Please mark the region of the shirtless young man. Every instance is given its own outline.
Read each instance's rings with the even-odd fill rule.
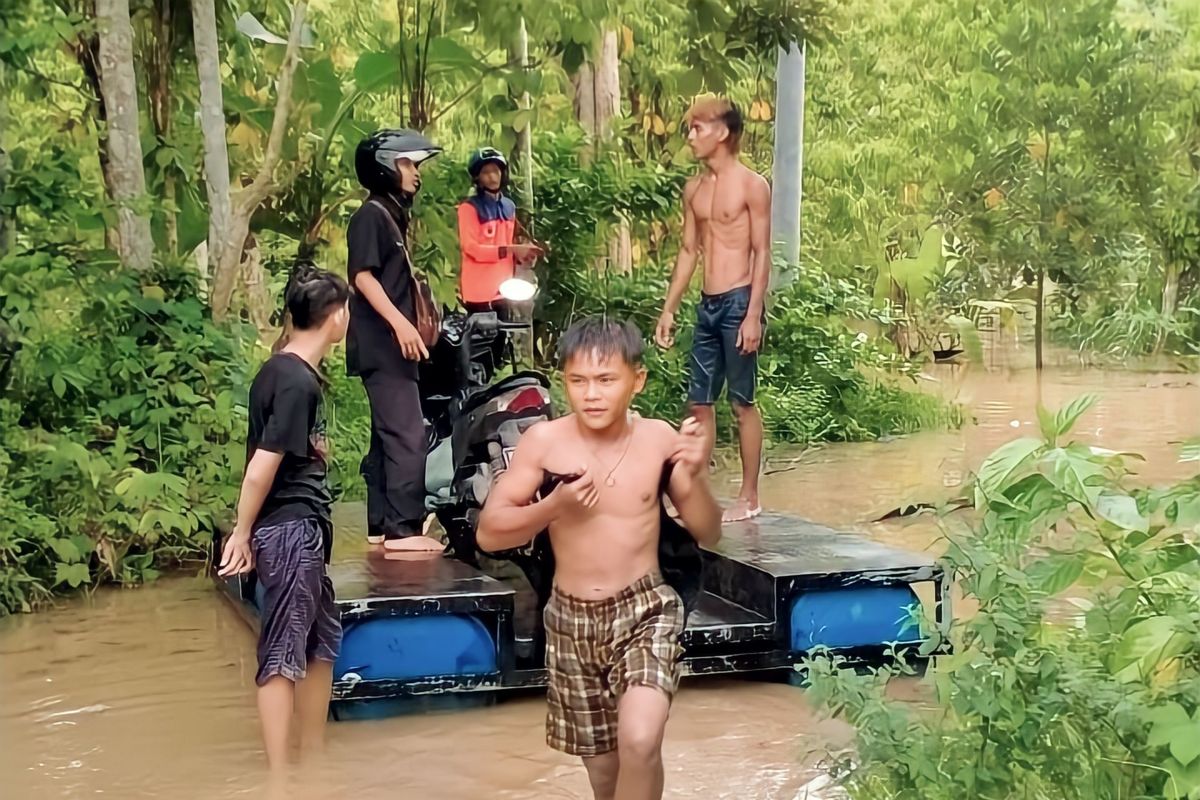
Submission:
[[[658,558],[663,470],[672,469],[666,491],[688,532],[701,544],[712,545],[720,538],[720,511],[707,482],[707,446],[698,423],[688,419],[678,432],[664,421],[643,419],[630,412],[630,402],[645,384],[641,334],[633,324],[593,317],[574,324],[559,342],[559,360],[572,415],[534,425],[522,436],[509,468],[492,489],[480,518],[477,536],[479,548],[491,552],[523,545],[547,527],[556,562],[553,593],[544,612],[549,676],[547,742],[552,748],[583,758],[596,800],[656,800],[662,797],[664,777],[661,747],[670,704],[678,683],[685,612],[680,597],[660,576]],[[535,500],[547,472],[568,476],[548,496]]]
[[[683,246],[676,262],[655,337],[659,347],[670,348],[674,342],[675,314],[693,276],[699,256],[704,256],[703,288],[690,359],[691,376],[688,397],[692,415],[702,423],[710,447],[715,438],[714,405],[725,382],[738,425],[743,481],[737,501],[722,515],[725,522],[749,519],[761,513],[758,491],[763,435],[761,416],[754,405],[757,359],[765,318],[764,301],[770,274],[770,188],[766,180],[737,160],[743,124],[739,110],[728,99],[711,97],[698,100],[688,113],[688,142],[695,156],[705,163],[706,171],[690,180],[685,186]]]

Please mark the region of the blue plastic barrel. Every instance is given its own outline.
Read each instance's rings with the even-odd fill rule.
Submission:
[[[446,614],[411,617],[378,617],[347,625],[344,631],[341,653],[333,671],[337,678],[352,672],[365,680],[407,680],[426,677],[477,675],[497,672],[496,644],[487,629],[479,620],[467,615]]]
[[[808,651],[820,647],[835,649],[899,643],[912,644],[923,640],[912,609],[920,603],[910,585],[846,588],[800,592],[790,603],[790,643],[794,651]]]

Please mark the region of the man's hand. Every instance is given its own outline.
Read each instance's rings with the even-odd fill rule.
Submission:
[[[694,417],[688,417],[681,425],[677,438],[677,442],[669,460],[674,464],[682,468],[692,478],[699,476],[707,470],[708,464],[708,444],[701,425]]]
[[[543,254],[542,248],[538,245],[534,243],[519,243],[509,246],[509,250],[516,262],[522,265],[539,257]]]
[[[561,503],[588,508],[594,507],[598,501],[599,493],[589,468],[585,463],[575,475],[566,477],[553,492]]]
[[[736,343],[737,349],[744,354],[756,353],[761,343],[762,337],[762,326],[761,319],[756,315],[748,314],[739,328]]]
[[[673,346],[674,340],[674,314],[664,310],[661,314],[657,323],[655,334],[655,341],[662,349],[668,349]]]
[[[218,573],[220,577],[242,574],[250,571],[253,567],[253,556],[250,546],[250,532],[235,529],[225,541]]]
[[[394,334],[405,358],[415,361],[429,358],[428,351],[415,326],[402,316],[401,321],[393,327]]]

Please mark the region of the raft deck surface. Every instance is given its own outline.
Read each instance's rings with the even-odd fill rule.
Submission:
[[[941,567],[929,556],[881,544],[855,534],[838,532],[791,515],[765,513],[757,519],[725,526],[721,542],[706,553],[704,591],[690,615],[683,638],[686,674],[716,673],[786,668],[798,662],[803,654],[792,646],[789,611],[799,594],[933,583],[936,607],[926,613],[943,632],[950,622],[948,583]],[[445,556],[422,560],[403,559],[368,548],[358,525],[337,523],[362,514],[361,505],[338,508],[334,553],[329,570],[346,627],[381,617],[409,617],[454,614],[470,615],[483,622],[496,643],[497,671],[493,674],[399,681],[335,680],[334,699],[347,700],[539,686],[544,683],[536,602],[531,588],[517,570],[507,563],[489,573]],[[257,622],[250,591],[242,581],[221,582],[253,622]],[[880,642],[872,650],[877,653],[887,644]]]

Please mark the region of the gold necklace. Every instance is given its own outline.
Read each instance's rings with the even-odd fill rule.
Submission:
[[[624,459],[631,445],[633,436],[633,427],[632,420],[629,421],[630,427],[623,450],[613,467],[608,471],[604,479],[605,487],[616,487],[616,481],[613,475]],[[604,463],[595,450],[589,447],[593,456],[603,467]]]

